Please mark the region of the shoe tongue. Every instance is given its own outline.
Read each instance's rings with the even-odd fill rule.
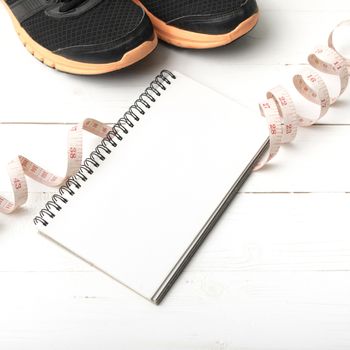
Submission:
[[[60,7],[60,12],[67,12],[77,7],[88,0],[62,0],[60,1],[64,4]]]

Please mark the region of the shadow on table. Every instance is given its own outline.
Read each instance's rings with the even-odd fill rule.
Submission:
[[[342,98],[338,99],[334,105],[332,105],[332,109],[339,109],[343,112],[344,111],[344,107],[345,107],[349,106],[350,102],[350,101],[346,99],[340,99]]]

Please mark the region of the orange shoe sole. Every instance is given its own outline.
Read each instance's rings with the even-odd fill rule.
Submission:
[[[23,44],[29,52],[41,62],[50,67],[63,72],[82,75],[98,75],[122,69],[131,65],[141,60],[147,56],[156,48],[158,41],[157,36],[154,34],[150,41],[146,41],[134,49],[127,52],[119,61],[102,64],[93,64],[76,61],[68,59],[56,54],[45,48],[32,39],[28,33],[24,29],[12,13],[7,4],[2,0],[11,17],[13,24],[18,35]]]
[[[155,28],[155,30],[159,38],[168,43],[176,46],[185,48],[202,49],[213,48],[226,45],[238,39],[253,29],[258,22],[259,18],[259,13],[254,14],[243,22],[231,32],[225,34],[211,35],[193,32],[180,29],[168,24],[156,17],[146,9],[144,5],[138,0],[133,0],[135,3],[143,8],[151,20]]]

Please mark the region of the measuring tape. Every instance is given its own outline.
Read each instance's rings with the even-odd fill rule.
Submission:
[[[341,55],[335,48],[333,42],[334,31],[341,26],[350,26],[350,20],[340,23],[330,34],[327,47],[319,47],[307,58],[311,66],[293,77],[293,82],[295,87],[300,94],[310,102],[319,106],[319,113],[314,116],[298,115],[295,105],[287,90],[279,86],[267,92],[267,100],[259,105],[262,116],[266,118],[269,127],[270,143],[269,150],[256,166],[255,170],[261,169],[276,156],[280,148],[284,144],[292,142],[297,136],[298,127],[305,127],[313,125],[326,114],[331,105],[335,103],[348,87],[350,70],[350,60]],[[75,175],[81,166],[83,154],[83,130],[87,131],[102,138],[106,137],[112,128],[94,119],[87,119],[75,126],[69,131],[67,156],[68,160],[65,177],[56,176],[23,156],[19,156],[8,164],[8,173],[11,181],[14,197],[13,202],[0,195],[0,213],[10,214],[26,202],[28,197],[27,176],[42,184],[51,187],[57,187],[63,185],[69,177]],[[337,96],[331,96],[323,79],[317,71],[337,76],[340,82],[340,88]]]
[[[64,177],[54,175],[25,157],[20,155],[8,164],[8,172],[11,182],[14,195],[14,200],[13,202],[1,196],[0,197],[0,212],[7,214],[9,214],[13,212],[27,201],[28,195],[28,189],[25,175],[44,185],[51,187],[57,187],[63,185],[68,177],[75,175],[81,166],[83,154],[83,129],[99,137],[104,138],[112,129],[112,128],[94,119],[87,119],[71,128],[68,135],[67,166],[66,173]]]
[[[301,95],[310,102],[319,106],[319,113],[314,116],[307,116],[298,114],[294,103],[287,90],[281,86],[271,89],[267,94],[267,100],[259,105],[262,116],[266,118],[269,127],[270,143],[270,148],[266,154],[257,165],[255,170],[261,169],[276,156],[280,148],[283,144],[290,143],[296,138],[298,127],[306,127],[311,126],[318,122],[345,91],[349,84],[350,66],[350,60],[341,55],[335,48],[333,42],[334,33],[339,27],[346,26],[350,26],[350,20],[340,23],[330,34],[328,42],[328,46],[316,48],[313,53],[309,55],[308,60],[311,67],[305,69],[293,77],[294,86]],[[325,82],[318,72],[333,75],[338,77],[340,82],[340,88],[337,96],[331,96]]]

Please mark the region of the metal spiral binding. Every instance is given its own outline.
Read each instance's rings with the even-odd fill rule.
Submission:
[[[74,196],[75,191],[82,187],[81,182],[86,182],[89,176],[94,173],[93,168],[99,167],[100,165],[112,151],[111,147],[115,148],[119,144],[113,139],[123,140],[122,134],[127,134],[132,127],[140,120],[140,116],[146,115],[146,109],[152,108],[152,103],[156,102],[157,98],[161,96],[163,91],[167,90],[167,86],[172,84],[170,78],[175,80],[176,76],[171,72],[167,70],[163,70],[151,83],[124,115],[118,121],[112,128],[112,129],[89,156],[84,161],[79,170],[75,175],[68,178],[64,186],[61,186],[58,194],[53,195],[51,200],[47,202],[45,206],[33,220],[36,225],[40,223],[46,227],[49,223],[48,218],[55,218],[55,211],[61,211],[62,205],[69,202],[65,195]]]

